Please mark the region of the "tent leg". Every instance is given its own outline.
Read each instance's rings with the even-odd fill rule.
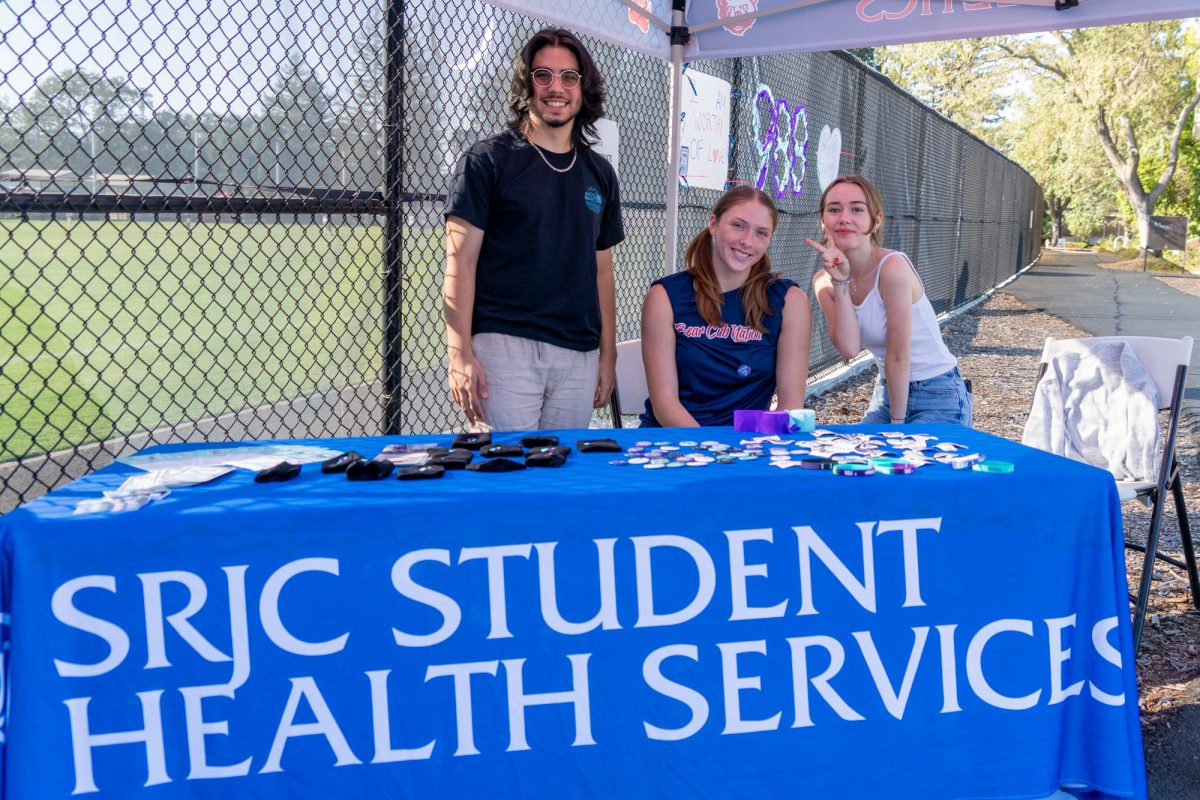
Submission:
[[[666,178],[666,202],[664,276],[677,271],[676,257],[678,246],[678,206],[679,202],[678,179],[680,155],[681,121],[681,96],[683,43],[677,43],[671,48],[668,150],[668,168]],[[685,24],[684,19],[683,2],[677,2],[672,13],[672,25],[681,27]]]

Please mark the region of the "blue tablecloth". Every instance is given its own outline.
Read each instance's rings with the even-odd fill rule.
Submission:
[[[930,425],[919,430],[1017,465],[1007,476],[929,466],[914,474],[852,478],[758,461],[658,470],[609,465],[615,455],[575,452],[564,467],[500,474],[449,472],[439,481],[353,483],[308,466],[288,484],[255,484],[245,469],[124,514],[72,515],[76,501],[115,487],[136,470],[115,464],[0,518],[6,626],[3,785],[8,798],[130,797],[145,789],[145,797],[566,797],[1035,798],[1072,784],[1081,798],[1146,796],[1119,509],[1113,479],[1105,472],[959,427]],[[609,434],[620,441],[742,440],[730,429],[564,432],[563,443]],[[324,440],[326,446],[374,454],[393,438]]]

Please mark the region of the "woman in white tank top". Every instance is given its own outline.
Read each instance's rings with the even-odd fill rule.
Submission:
[[[945,346],[935,314],[914,266],[905,254],[882,247],[883,208],[881,194],[871,182],[860,176],[841,176],[827,187],[820,200],[820,218],[825,243],[805,240],[822,255],[823,269],[814,276],[813,287],[834,345],[846,359],[855,357],[864,347],[874,355],[879,371],[875,390],[863,423],[952,423],[972,425],[972,399],[959,372],[956,359]]]

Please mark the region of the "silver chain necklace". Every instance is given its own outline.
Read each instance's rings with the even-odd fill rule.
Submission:
[[[546,156],[540,147],[527,138],[527,140],[535,150],[541,157],[544,162],[549,168],[558,173],[564,173],[568,172],[572,169],[576,162],[578,152],[574,146],[572,146],[572,158],[570,163],[564,168],[558,168],[553,165]]]

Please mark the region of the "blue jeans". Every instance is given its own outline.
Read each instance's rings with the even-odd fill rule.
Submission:
[[[973,427],[973,400],[957,367],[945,373],[925,380],[910,382],[908,404],[905,423],[952,423]],[[879,373],[868,409],[861,422],[869,424],[889,424],[892,418],[885,377]]]

